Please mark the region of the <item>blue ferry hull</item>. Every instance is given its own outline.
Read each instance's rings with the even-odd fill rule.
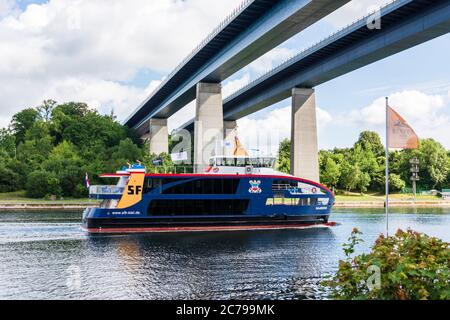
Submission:
[[[142,200],[138,203],[125,209],[109,208],[87,208],[83,214],[83,228],[91,233],[115,233],[181,231],[202,231],[260,229],[301,228],[312,226],[329,226],[328,220],[334,201],[334,194],[322,185],[299,178],[280,176],[230,175],[226,176],[208,175],[147,175]],[[109,200],[118,200],[119,196],[110,195]]]

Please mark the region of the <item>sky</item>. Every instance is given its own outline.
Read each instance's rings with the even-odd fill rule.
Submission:
[[[208,0],[49,0],[45,1],[27,0],[0,0],[0,127],[7,127],[13,114],[24,108],[38,106],[44,99],[53,99],[61,103],[72,101],[85,102],[102,113],[116,112],[119,120],[125,119],[189,53],[204,38],[239,4],[241,0],[214,0],[214,5]],[[375,130],[384,138],[384,97],[388,96],[391,104],[412,126],[421,138],[434,138],[450,150],[450,65],[447,60],[450,49],[450,35],[445,35],[317,86],[316,93],[319,148],[324,149],[352,146],[362,130]],[[384,4],[386,0],[354,0],[266,54],[223,82],[223,97],[227,96],[297,53]],[[287,99],[238,121],[238,134],[246,147],[260,154],[274,154],[281,139],[290,136],[290,100]],[[191,103],[169,119],[169,131],[194,116],[195,103]]]

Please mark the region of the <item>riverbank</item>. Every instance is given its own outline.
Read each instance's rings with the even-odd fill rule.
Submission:
[[[403,201],[394,200],[389,202],[389,206],[392,207],[424,207],[422,208],[429,207],[450,207],[450,201],[419,201],[421,200],[413,201],[415,200]],[[385,206],[385,201],[336,201],[334,206],[342,208],[381,208]]]
[[[28,198],[22,193],[11,193],[7,194],[0,194],[0,212],[13,211],[36,211],[51,210],[66,211],[83,210],[87,207],[96,207],[100,204],[100,200],[84,199],[68,199],[62,200],[32,199]],[[385,201],[385,196],[378,194],[361,194],[348,194],[336,196],[335,208],[380,208],[384,207]],[[390,197],[390,207],[450,207],[450,200],[446,201],[439,197],[435,196],[427,196],[421,195],[417,197],[415,201],[411,195],[399,194],[392,194]]]
[[[40,211],[49,210],[66,211],[83,210],[87,207],[96,207],[100,204],[98,201],[84,202],[56,201],[26,202],[15,202],[7,203],[2,201],[0,204],[0,212],[17,211]],[[450,201],[425,201],[421,200],[413,201],[403,201],[393,200],[389,202],[391,207],[419,207],[424,208],[428,207],[430,208],[439,207],[450,207]],[[337,200],[335,204],[335,208],[380,208],[384,207],[384,201],[341,201]]]
[[[17,211],[40,211],[49,210],[66,211],[83,210],[87,207],[96,207],[99,205],[97,202],[75,203],[60,203],[56,202],[52,203],[51,202],[39,203],[27,202],[29,203],[0,203],[0,212]]]
[[[418,195],[415,200],[412,195],[406,194],[391,194],[389,197],[389,205],[392,207],[450,207],[450,200],[443,200],[441,197],[429,195]],[[364,208],[379,208],[385,206],[385,195],[381,194],[363,194],[349,193],[342,195],[336,195],[335,207]]]

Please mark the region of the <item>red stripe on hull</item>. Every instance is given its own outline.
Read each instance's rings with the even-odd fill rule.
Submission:
[[[220,231],[229,231],[252,230],[268,230],[297,229],[301,229],[315,227],[332,227],[338,224],[335,222],[327,222],[329,223],[317,224],[308,224],[286,225],[274,225],[252,226],[227,226],[205,227],[177,227],[155,228],[95,228],[83,229],[89,233],[100,234],[111,234],[138,233],[150,233],[175,232],[179,232]]]

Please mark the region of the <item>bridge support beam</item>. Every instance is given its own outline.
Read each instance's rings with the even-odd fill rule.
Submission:
[[[304,88],[294,88],[292,91],[292,108],[291,147],[291,174],[303,178],[317,182],[320,180],[319,175],[318,148],[316,114],[315,93],[314,89]]]
[[[194,128],[194,172],[203,172],[208,163],[211,156],[223,154],[224,123],[223,118],[222,93],[221,83],[198,83],[196,87],[196,110]]]
[[[169,153],[168,129],[167,124],[167,119],[150,119],[149,124],[149,136],[148,136],[150,148],[149,149],[150,154],[154,154]]]

